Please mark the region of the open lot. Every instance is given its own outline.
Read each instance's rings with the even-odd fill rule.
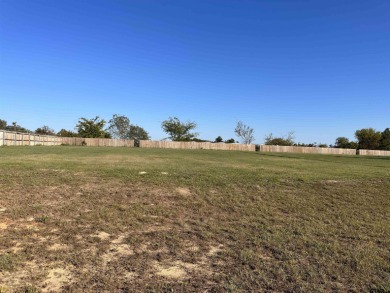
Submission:
[[[193,291],[200,292],[294,291],[311,292],[322,291],[389,292],[390,285],[390,157],[373,157],[283,154],[194,150],[169,150],[126,148],[62,147],[0,147],[0,292],[80,292],[129,292],[138,291],[161,292]]]

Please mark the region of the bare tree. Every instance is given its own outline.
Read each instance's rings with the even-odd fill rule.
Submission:
[[[110,133],[113,138],[126,139],[128,138],[131,127],[129,118],[123,115],[114,114],[112,119],[109,121],[108,132]]]
[[[255,140],[254,135],[254,129],[244,124],[242,123],[244,122],[239,121],[235,129],[235,134],[239,137],[241,138],[243,144],[250,144]]]

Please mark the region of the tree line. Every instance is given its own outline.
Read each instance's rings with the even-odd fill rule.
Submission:
[[[355,131],[355,135],[356,141],[349,141],[349,139],[345,137],[339,137],[336,139],[334,147],[341,148],[365,149],[376,150],[390,150],[390,128],[387,128],[383,131],[378,131],[373,128],[366,128]]]
[[[129,118],[123,115],[114,114],[112,118],[107,122],[98,116],[88,119],[83,117],[79,119],[75,127],[75,131],[62,129],[56,133],[53,129],[45,125],[36,129],[34,133],[45,135],[56,135],[62,137],[103,138],[130,139],[135,140],[136,144],[140,140],[147,140],[151,139],[148,132],[142,127],[131,123]],[[276,137],[271,133],[265,136],[264,141],[266,145],[294,146],[317,147],[329,147],[359,149],[384,150],[390,150],[390,128],[386,128],[383,132],[371,128],[363,128],[355,132],[356,141],[351,141],[345,137],[337,137],[333,146],[321,143],[303,143],[295,142],[294,131],[289,132],[286,136]],[[193,131],[197,128],[197,123],[192,121],[183,122],[178,117],[170,117],[161,123],[162,130],[169,136],[164,139],[169,139],[173,141],[188,141],[203,142],[226,143],[239,143],[233,137],[225,140],[219,135],[214,141],[199,139],[199,133]],[[254,129],[239,120],[234,130],[235,135],[240,139],[242,144],[250,144],[254,142]],[[29,133],[33,132],[21,126],[14,122],[9,126],[5,120],[0,119],[0,128],[5,130]]]
[[[62,129],[56,133],[53,129],[46,125],[38,128],[34,131],[30,131],[29,129],[22,127],[15,122],[10,125],[8,125],[7,121],[0,119],[0,129],[26,133],[34,133],[42,135],[53,135],[63,137],[101,138],[131,139],[138,140],[146,140],[150,139],[148,132],[143,128],[137,125],[130,123],[130,119],[125,116],[116,114],[107,122],[98,116],[88,119],[83,117],[79,119],[75,127],[75,131]]]
[[[294,132],[289,132],[287,136],[281,137],[274,137],[271,133],[265,137],[265,144],[268,145],[295,146],[318,147],[330,147],[339,148],[358,149],[381,150],[390,150],[390,128],[387,128],[383,131],[378,131],[372,128],[363,128],[355,131],[355,135],[356,141],[351,141],[345,137],[338,137],[333,145],[329,145],[315,142],[307,144],[301,143],[296,143],[294,140]]]
[[[149,133],[143,127],[130,123],[130,119],[123,115],[114,114],[112,118],[107,122],[98,116],[88,119],[83,117],[79,118],[78,122],[75,127],[75,131],[63,129],[57,132],[47,125],[37,128],[34,132],[23,127],[12,121],[12,125],[8,125],[7,121],[0,119],[0,129],[19,132],[30,133],[34,133],[44,135],[54,135],[62,137],[102,138],[131,139],[136,141],[136,143],[140,140],[150,140]],[[192,121],[182,122],[178,117],[171,117],[163,121],[161,125],[164,132],[168,134],[167,139],[174,141],[187,141],[204,142],[209,141],[198,138],[199,134],[193,131],[198,125]],[[242,141],[242,143],[249,144],[254,141],[254,130],[241,122],[238,122],[234,132]],[[221,143],[232,143],[239,142],[232,138],[224,140],[219,136],[212,142]]]

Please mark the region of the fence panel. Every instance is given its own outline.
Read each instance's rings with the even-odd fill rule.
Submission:
[[[120,147],[134,147],[134,140],[118,139],[91,138],[69,137],[60,137],[8,131],[0,130],[0,146],[32,146],[37,145],[52,146],[64,144],[64,145],[81,146]],[[149,148],[194,149],[217,150],[246,151],[254,152],[256,148],[254,144],[247,145],[243,144],[209,143],[211,142],[184,142],[160,141],[140,140],[140,148]],[[278,146],[260,145],[260,152],[275,152],[296,153],[319,154],[352,155],[356,155],[356,149],[328,148],[310,147],[288,146]],[[378,150],[368,150],[360,149],[358,155],[367,156],[390,156],[390,151]]]
[[[282,146],[264,145],[260,145],[260,151],[263,152],[274,152],[295,153],[317,154],[327,154],[348,155],[356,155],[356,150],[354,149],[331,148],[310,147],[290,146]]]
[[[370,150],[360,149],[359,151],[359,155],[366,156],[390,156],[390,151],[382,150]]]
[[[50,146],[54,146],[64,144],[69,145],[80,146],[84,145],[89,146],[102,146],[125,147],[134,147],[134,140],[116,139],[87,138],[71,137],[62,137],[43,135],[34,134],[26,133],[22,133],[0,130],[0,146],[4,145],[11,146],[35,146],[39,145]]]
[[[165,148],[176,149],[194,149],[217,150],[226,150],[247,151],[255,151],[255,145],[231,144],[220,143],[200,142],[186,142],[164,141],[160,141],[140,140],[140,148],[162,148],[167,149]]]

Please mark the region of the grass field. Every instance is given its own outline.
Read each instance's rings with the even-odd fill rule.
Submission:
[[[373,157],[261,153],[191,150],[168,150],[127,148],[46,147],[1,147],[0,152],[0,292],[138,292],[263,292],[390,292],[390,157]]]

